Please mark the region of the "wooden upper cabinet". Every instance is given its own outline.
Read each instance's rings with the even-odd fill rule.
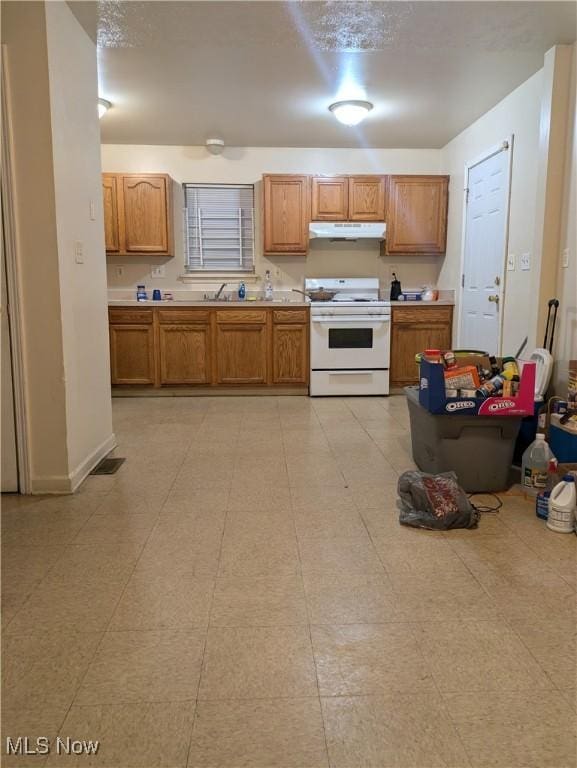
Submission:
[[[386,177],[373,175],[349,177],[349,201],[348,220],[353,221],[385,221],[385,207]]]
[[[344,176],[338,177],[330,177],[314,176],[312,180],[312,213],[311,217],[313,221],[345,221],[348,217],[349,178]]]
[[[306,254],[308,247],[308,228],[310,217],[310,177],[303,175],[264,175],[263,181],[264,252],[272,254]]]
[[[103,174],[103,184],[106,252],[127,255],[146,254],[164,256],[173,256],[172,213],[172,181],[169,176],[162,174]]]
[[[396,175],[389,178],[386,250],[386,254],[422,254],[431,255],[444,254],[446,249],[446,236],[448,201],[448,176],[414,176]]]
[[[114,253],[119,252],[120,248],[119,234],[118,205],[117,176],[111,174],[104,174],[102,183],[103,185],[103,202],[104,216],[105,238],[105,247],[107,252]]]
[[[124,231],[124,243],[126,252],[168,254],[169,250],[168,193],[166,176],[122,176],[122,192],[123,216],[121,221]]]

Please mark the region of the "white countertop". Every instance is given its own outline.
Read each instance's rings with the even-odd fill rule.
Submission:
[[[132,300],[114,299],[108,301],[108,307],[137,307],[175,308],[192,307],[199,308],[203,307],[214,308],[212,307],[225,308],[245,308],[249,309],[254,307],[297,308],[310,307],[310,302],[294,300],[252,301],[248,300],[224,301],[196,300],[173,300],[169,301],[163,300],[150,300],[142,301]]]

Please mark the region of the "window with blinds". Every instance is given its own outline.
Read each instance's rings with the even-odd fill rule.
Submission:
[[[185,267],[187,272],[203,271],[242,272],[252,272],[254,268],[254,186],[247,185],[184,184],[185,200],[185,240],[186,244]]]

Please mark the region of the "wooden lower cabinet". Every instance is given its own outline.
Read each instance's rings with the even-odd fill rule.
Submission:
[[[212,356],[211,343],[211,329],[208,323],[203,325],[199,324],[160,324],[159,329],[159,344],[160,383],[166,385],[176,385],[185,384],[194,385],[211,383],[211,360]]]
[[[309,373],[308,325],[296,324],[273,324],[273,384],[307,384]]]
[[[440,307],[393,307],[392,315],[390,382],[391,387],[400,387],[418,383],[418,370],[414,355],[428,348],[450,349],[452,344],[452,306],[442,306]]]
[[[273,390],[278,387],[305,389],[309,380],[309,309],[304,307],[260,307],[192,308],[163,305],[159,307],[113,307],[109,308],[112,381],[113,385],[131,385],[160,387],[235,388],[250,387]]]
[[[217,384],[234,385],[240,384],[257,385],[267,384],[268,379],[268,367],[267,363],[268,353],[267,326],[247,323],[217,324],[216,335],[216,352]]]
[[[117,385],[150,385],[155,383],[155,354],[154,333],[153,324],[119,324],[110,326],[111,383]]]

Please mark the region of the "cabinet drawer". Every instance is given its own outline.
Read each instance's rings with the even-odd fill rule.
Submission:
[[[241,323],[266,324],[266,310],[229,310],[227,311],[216,311],[218,324],[227,323],[243,324]]]
[[[443,306],[439,307],[394,307],[392,310],[392,317],[393,323],[420,323],[441,322],[450,323],[452,316],[452,306]]]
[[[162,324],[187,323],[209,323],[210,315],[209,310],[186,309],[157,309],[159,322]]]
[[[308,309],[282,309],[280,310],[273,310],[273,321],[276,323],[306,323],[308,320]]]
[[[109,320],[111,324],[133,324],[152,323],[153,318],[152,309],[109,308]]]

